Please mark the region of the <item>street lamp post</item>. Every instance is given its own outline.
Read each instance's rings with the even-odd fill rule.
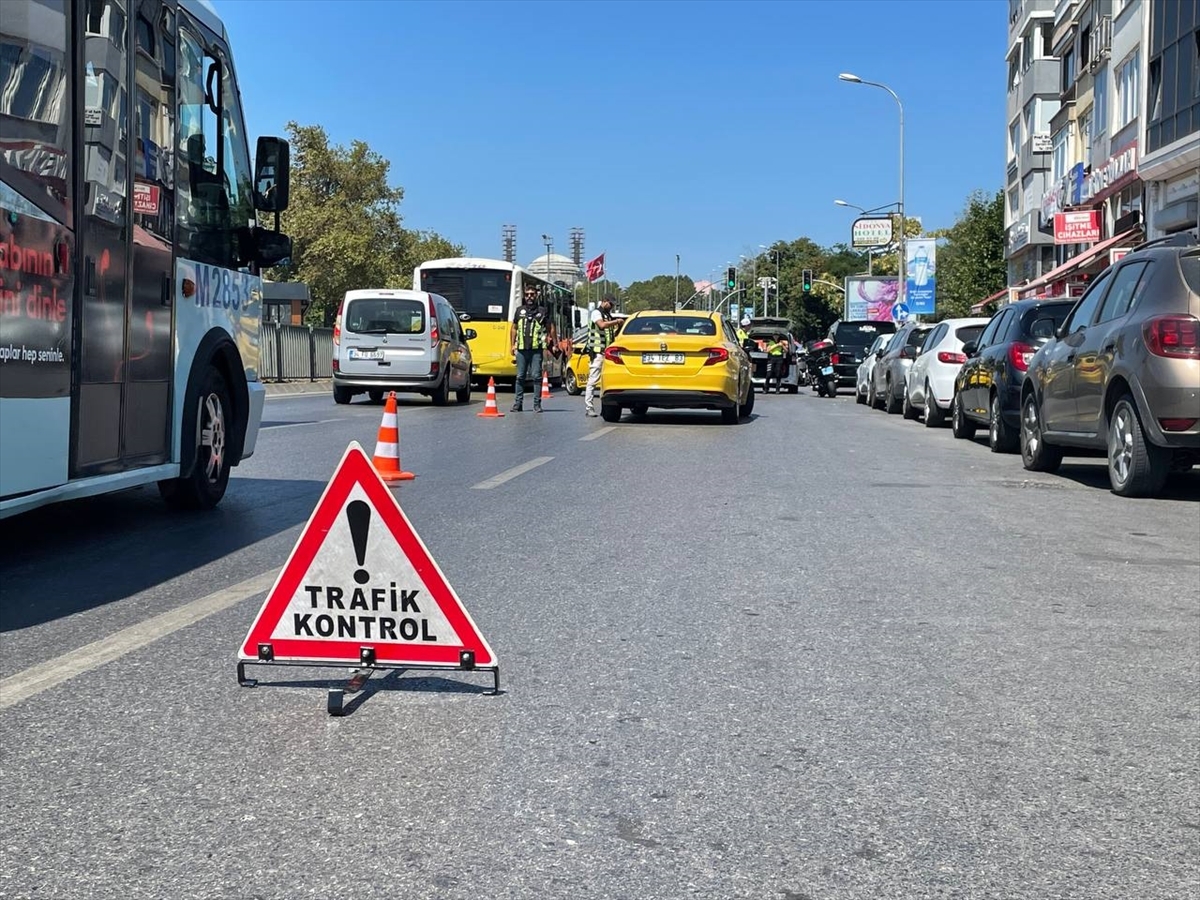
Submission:
[[[553,239],[549,236],[543,233],[542,239],[546,248],[545,265],[545,277],[547,282],[550,282],[551,251],[553,244]]]
[[[750,259],[744,255],[740,255],[740,259],[752,262],[752,280],[756,286],[757,284],[757,255],[752,259]],[[764,290],[764,303],[763,314],[766,314],[765,288]],[[751,296],[749,292],[747,292],[747,297]]]
[[[906,300],[907,268],[905,245],[904,170],[904,116],[903,105],[897,94],[889,87],[881,83],[866,81],[850,73],[843,73],[838,76],[840,80],[856,84],[862,84],[879,88],[889,93],[897,103],[899,110],[899,215],[900,222],[899,257],[898,299],[901,303]]]
[[[780,295],[780,251],[776,248],[769,248],[764,245],[759,245],[760,249],[767,250],[769,254],[773,257],[776,267],[775,290],[775,316],[779,317]]]
[[[675,288],[675,311],[679,312],[679,289],[680,267],[680,255],[676,253],[676,265]]]
[[[889,204],[869,209],[850,203],[841,199],[835,199],[834,204],[842,207],[851,208],[858,210],[864,215],[869,215],[880,210],[888,209],[898,204]],[[877,248],[867,247],[868,257],[868,275],[873,274],[873,254],[878,250],[882,250],[886,251],[886,245],[882,247]]]

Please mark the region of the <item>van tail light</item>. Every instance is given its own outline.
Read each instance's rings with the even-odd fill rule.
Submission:
[[[963,364],[967,361],[967,357],[963,353],[944,351],[939,351],[937,356],[938,361],[945,364]]]
[[[434,360],[430,365],[430,376],[438,376],[440,369],[440,361]]]
[[[728,360],[729,354],[727,350],[723,347],[707,348],[704,352],[708,353],[708,357],[704,363],[705,366],[717,364]]]
[[[1143,323],[1143,336],[1148,350],[1154,355],[1167,358],[1192,359],[1200,359],[1200,319],[1186,314],[1154,316]]]
[[[332,358],[331,365],[331,369],[334,373],[340,371],[339,361],[336,355]]]
[[[341,322],[344,306],[344,300],[340,306],[334,322],[332,340],[335,347],[340,344],[341,330]]]
[[[840,360],[840,355],[837,353],[833,353],[830,358],[831,365],[838,365]]]
[[[429,300],[430,336],[431,346],[437,346],[440,340],[439,330],[437,324],[437,320],[434,302],[431,297]]]
[[[1163,431],[1168,432],[1181,432],[1186,431],[1193,427],[1198,420],[1194,418],[1164,418],[1158,420]]]
[[[615,345],[607,347],[604,351],[603,356],[606,361],[612,362],[617,364],[624,365],[621,354],[628,352],[625,348]]]
[[[1010,343],[1008,353],[1009,361],[1013,367],[1019,371],[1024,372],[1028,370],[1029,363],[1036,352],[1037,348],[1019,341]]]

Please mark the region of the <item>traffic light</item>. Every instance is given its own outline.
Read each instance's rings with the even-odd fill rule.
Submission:
[[[811,291],[812,287],[812,269],[804,269],[802,273],[802,291],[807,293]]]
[[[737,273],[735,267],[729,267],[727,270],[726,282],[728,290],[735,290],[737,283]]]

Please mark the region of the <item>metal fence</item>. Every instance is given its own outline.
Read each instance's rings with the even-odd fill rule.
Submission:
[[[260,378],[264,381],[314,380],[332,378],[331,363],[333,351],[332,329],[265,322],[260,325]]]

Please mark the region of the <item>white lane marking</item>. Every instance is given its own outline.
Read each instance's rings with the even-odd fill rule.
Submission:
[[[491,489],[551,461],[554,457],[539,457],[505,471],[489,479],[473,485],[471,489],[484,490]]]
[[[182,606],[128,627],[78,649],[0,680],[0,711],[117,659],[187,626],[270,589],[278,575],[277,571],[268,571],[195,600]]]
[[[300,422],[265,425],[260,427],[262,431],[273,431],[288,428],[307,426],[312,426],[334,422],[345,421],[344,419],[336,418],[307,422]]]
[[[609,425],[578,439],[581,441],[590,441],[598,438],[606,434],[615,430],[617,426]]]

